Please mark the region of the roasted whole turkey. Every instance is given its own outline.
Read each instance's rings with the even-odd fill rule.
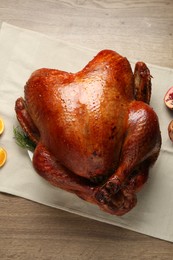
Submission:
[[[36,145],[33,156],[33,166],[38,173],[53,185],[70,192],[74,193],[84,200],[98,205],[103,210],[114,215],[123,215],[133,208],[137,201],[136,194],[148,179],[149,169],[156,160],[159,154],[161,143],[160,129],[157,115],[149,105],[151,92],[151,80],[150,71],[143,62],[137,62],[133,73],[128,60],[112,50],[102,50],[82,70],[76,73],[70,73],[54,69],[41,68],[33,73],[24,87],[24,98],[20,97],[16,102],[15,109],[19,123],[27,135]]]

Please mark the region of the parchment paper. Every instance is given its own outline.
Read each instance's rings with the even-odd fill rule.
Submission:
[[[76,196],[52,186],[38,175],[33,169],[32,164],[27,151],[22,149],[16,145],[13,133],[13,127],[18,126],[14,110],[15,101],[18,97],[23,96],[23,87],[32,72],[37,69],[43,67],[55,68],[71,72],[75,72],[83,68],[100,50],[94,50],[70,44],[57,39],[52,39],[46,36],[32,31],[26,30],[4,23],[3,22],[0,34],[0,116],[4,119],[5,125],[5,132],[0,138],[0,146],[4,147],[8,153],[8,158],[6,164],[0,170],[0,191],[19,196],[46,205],[78,214],[93,219],[132,230],[155,237],[173,242],[173,155],[173,146],[168,137],[167,132],[167,128],[168,124],[173,117],[173,113],[169,112],[164,105],[163,98],[167,89],[173,85],[173,70],[171,69],[149,65],[153,79],[153,85],[151,105],[158,114],[161,128],[162,138],[162,149],[158,160],[150,172],[150,177],[147,183],[143,189],[138,195],[138,204],[132,211],[121,217],[113,216],[99,210],[96,206],[83,201]]]

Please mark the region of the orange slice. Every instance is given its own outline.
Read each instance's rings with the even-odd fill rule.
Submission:
[[[4,129],[4,122],[2,118],[0,118],[0,135],[3,133]]]
[[[7,157],[7,153],[5,149],[1,147],[0,148],[0,167],[1,167],[5,164]]]

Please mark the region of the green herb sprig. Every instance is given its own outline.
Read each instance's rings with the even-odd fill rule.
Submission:
[[[13,128],[14,138],[18,146],[19,145],[21,148],[26,149],[27,149],[31,151],[35,151],[34,150],[36,146],[35,143],[30,140],[30,139],[23,131],[18,125],[17,127],[15,127]]]

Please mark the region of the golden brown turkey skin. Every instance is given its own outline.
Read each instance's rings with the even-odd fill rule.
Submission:
[[[37,172],[54,185],[66,190],[76,193],[79,197],[96,204],[102,209],[112,214],[121,215],[129,211],[136,203],[136,193],[142,186],[146,182],[150,165],[154,163],[158,156],[161,144],[161,140],[158,119],[156,114],[148,104],[150,99],[151,85],[151,77],[148,69],[144,63],[137,63],[134,74],[127,59],[110,50],[103,50],[82,70],[77,73],[69,73],[53,69],[39,69],[32,74],[25,87],[25,97],[17,99],[15,108],[18,120],[26,133],[37,145],[34,153],[33,164]]]

